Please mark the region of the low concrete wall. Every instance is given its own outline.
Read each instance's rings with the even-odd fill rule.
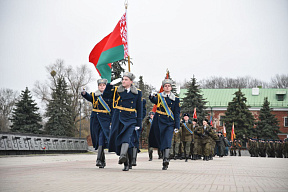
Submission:
[[[26,154],[30,154],[53,153],[68,153],[87,152],[88,148],[87,140],[85,139],[77,138],[59,137],[44,135],[37,135],[17,133],[0,133],[0,155]]]

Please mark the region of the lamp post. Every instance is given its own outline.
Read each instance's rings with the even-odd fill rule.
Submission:
[[[81,109],[81,106],[82,102],[81,104],[81,99],[79,100],[80,108],[80,123],[79,134],[79,138],[81,138],[81,111],[82,113]]]

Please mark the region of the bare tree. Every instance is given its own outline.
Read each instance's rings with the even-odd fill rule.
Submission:
[[[69,93],[71,93],[72,97],[72,107],[74,110],[74,117],[73,117],[75,126],[80,119],[76,117],[78,117],[80,113],[79,106],[81,88],[86,87],[88,83],[89,83],[95,80],[92,77],[92,72],[87,67],[87,65],[82,65],[74,69],[70,66],[66,67],[63,60],[58,59],[55,63],[46,67],[46,70],[48,74],[48,79],[43,83],[37,81],[34,86],[33,92],[34,92],[36,97],[37,97],[47,104],[51,99],[51,90],[56,87],[56,80],[59,78],[63,78],[67,81],[69,89]],[[86,118],[84,115],[82,118]]]
[[[288,76],[287,74],[283,74],[281,75],[277,74],[276,76],[271,79],[271,87],[274,88],[288,88]]]
[[[199,81],[201,88],[219,89],[220,88],[251,88],[260,86],[264,88],[267,87],[268,87],[268,84],[267,83],[256,79],[249,76],[233,78],[224,77],[226,78],[213,76],[209,78]]]
[[[1,88],[0,91],[0,131],[8,131],[9,129],[9,117],[11,116],[13,108],[19,94],[11,89],[5,88],[7,89]]]

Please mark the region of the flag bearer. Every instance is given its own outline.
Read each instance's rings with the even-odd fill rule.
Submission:
[[[143,113],[141,97],[142,97],[142,92],[133,85],[133,80],[135,79],[135,75],[130,72],[126,72],[123,74],[122,83],[120,86],[112,86],[120,81],[117,79],[107,84],[105,91],[106,92],[112,93],[113,105],[114,110],[113,113],[111,129],[110,134],[109,152],[116,152],[116,154],[120,156],[119,159],[118,164],[123,164],[124,162],[124,167],[123,171],[129,171],[129,159],[127,154],[129,146],[131,140],[131,136],[134,130],[139,130],[142,126],[142,113]]]

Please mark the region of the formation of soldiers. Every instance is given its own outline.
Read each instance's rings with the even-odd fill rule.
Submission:
[[[180,160],[184,159],[187,163],[188,159],[195,160],[203,159],[205,161],[213,160],[213,156],[217,155],[220,157],[226,156],[225,151],[226,148],[230,147],[230,144],[226,137],[223,136],[222,132],[216,132],[216,129],[210,126],[208,121],[206,118],[202,123],[204,124],[200,127],[197,119],[193,118],[191,122],[190,118],[190,114],[184,113],[182,119],[180,123],[180,130],[174,131],[172,139],[171,148],[169,158],[175,160],[180,159]],[[150,112],[148,116],[144,121],[143,125],[143,129],[146,129],[146,135],[148,140],[151,125],[155,112]],[[152,161],[152,157],[153,149],[148,142],[148,147],[149,161]]]
[[[96,166],[103,169],[106,165],[104,149],[108,149],[109,152],[115,152],[119,157],[118,164],[124,164],[123,171],[129,171],[133,166],[137,166],[136,161],[139,150],[139,139],[144,125],[146,129],[149,150],[148,151],[150,161],[152,161],[153,155],[153,148],[158,148],[158,157],[163,159],[162,170],[167,170],[169,165],[170,159],[185,159],[186,163],[190,159],[195,160],[202,159],[206,161],[212,160],[216,153],[220,157],[227,155],[225,148],[231,147],[230,155],[236,155],[236,149],[241,157],[241,140],[232,141],[232,147],[221,132],[216,133],[216,129],[210,126],[208,120],[204,119],[199,127],[198,120],[194,118],[190,120],[189,114],[185,113],[180,119],[180,103],[179,98],[172,93],[172,80],[166,79],[162,81],[163,92],[159,93],[152,92],[149,97],[150,101],[157,106],[156,112],[150,112],[147,118],[143,122],[146,112],[145,106],[146,102],[142,97],[142,91],[136,88],[133,82],[135,75],[129,72],[125,72],[121,78],[115,80],[110,83],[105,79],[98,79],[98,90],[89,94],[84,90],[80,93],[84,98],[92,103],[93,108],[90,121],[90,130],[93,147],[98,150]],[[249,140],[249,151],[252,157],[258,156],[279,157],[287,157],[287,140],[283,143],[280,141],[261,141]],[[119,86],[114,85],[121,82]]]
[[[248,150],[250,154],[251,157],[258,157],[283,158],[283,157],[286,158],[288,157],[288,140],[287,138],[283,140],[285,141],[278,140],[274,140],[270,139],[266,140],[262,139],[254,139],[250,138],[248,142]]]

